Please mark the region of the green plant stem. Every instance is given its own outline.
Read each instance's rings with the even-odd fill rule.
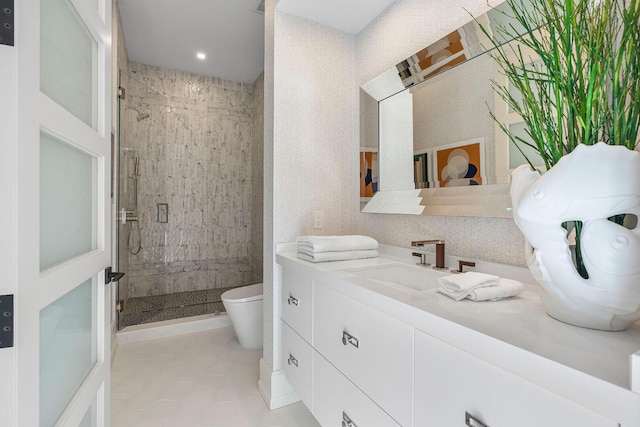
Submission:
[[[546,168],[551,168],[564,156],[581,144],[592,145],[601,141],[611,145],[621,145],[633,150],[638,146],[640,122],[640,0],[506,0],[517,25],[507,24],[490,29],[480,27],[494,46],[492,56],[508,81],[507,86],[492,82],[495,91],[506,104],[522,118],[529,140],[516,135],[491,112],[491,116],[523,155],[531,167],[538,166],[526,155],[527,147],[533,148],[542,159]],[[582,222],[574,221],[576,233],[576,267],[582,277],[588,277],[581,253]],[[622,226],[624,216],[622,212],[609,219]],[[521,98],[516,100],[510,87],[520,92]],[[512,40],[512,43],[502,44],[502,40]],[[516,31],[517,26],[523,28],[523,32]]]

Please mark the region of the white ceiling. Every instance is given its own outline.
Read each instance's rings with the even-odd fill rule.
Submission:
[[[396,0],[280,0],[277,6],[277,10],[291,15],[298,16],[336,29],[354,34],[358,33],[377,16],[391,4]]]
[[[129,59],[134,62],[190,72],[246,83],[253,83],[264,69],[264,15],[254,11],[260,0],[118,0]],[[395,0],[280,0],[277,7],[278,11],[298,16],[347,32],[356,34]],[[207,56],[204,61],[196,59],[196,52],[204,52]]]
[[[129,59],[134,62],[191,72],[240,82],[253,83],[263,70],[264,65],[264,15],[251,11],[256,0],[118,0]],[[196,59],[196,52],[204,52],[207,56],[204,61]]]

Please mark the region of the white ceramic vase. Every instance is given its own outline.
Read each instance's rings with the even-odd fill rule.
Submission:
[[[542,287],[542,301],[548,314],[553,318],[572,325],[600,330],[615,331],[624,330],[640,318],[640,226],[630,230],[606,219],[619,214],[633,214],[640,218],[640,153],[623,147],[599,143],[592,146],[580,145],[542,176],[527,165],[521,166],[512,172],[511,196],[515,221],[526,238],[526,256],[529,269]],[[583,222],[581,241],[583,259],[589,278],[583,279],[575,268],[563,223],[577,220]]]

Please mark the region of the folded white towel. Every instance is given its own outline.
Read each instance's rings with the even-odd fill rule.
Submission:
[[[297,254],[302,254],[313,257],[313,255],[317,253],[319,254],[321,252],[315,252],[309,248],[307,247],[303,247],[299,246],[297,249]],[[349,252],[347,251],[333,251],[329,253],[338,252]]]
[[[378,250],[357,250],[355,251],[340,251],[318,252],[313,253],[303,252],[298,252],[297,257],[304,260],[316,263],[319,262],[327,262],[334,261],[351,260],[369,258],[374,258],[378,256]]]
[[[298,248],[303,248],[308,249],[312,252],[316,253],[321,252],[350,251],[371,250],[378,250],[378,242],[371,237],[359,235],[346,235],[344,236],[304,236],[298,237],[297,242]]]
[[[474,290],[479,288],[497,285],[499,281],[499,277],[498,276],[475,272],[465,272],[465,273],[449,275],[444,277],[439,278],[440,287],[438,288],[438,292],[442,293],[457,301],[466,298],[469,293]]]
[[[479,288],[472,291],[468,294],[467,299],[474,301],[496,301],[521,294],[524,290],[524,285],[518,281],[502,278],[501,278],[498,285],[494,286]]]

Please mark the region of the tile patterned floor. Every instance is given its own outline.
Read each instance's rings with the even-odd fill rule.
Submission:
[[[263,427],[320,427],[302,403],[296,404],[273,411],[268,410],[258,391],[259,366],[262,350],[246,350],[239,346],[232,328],[226,327],[209,331],[153,340],[119,345],[112,369],[112,427]]]
[[[119,313],[120,328],[135,325],[216,313],[225,312],[221,297],[222,293],[233,288],[220,288],[216,289],[183,292],[141,297],[130,298],[125,301],[123,311]]]

